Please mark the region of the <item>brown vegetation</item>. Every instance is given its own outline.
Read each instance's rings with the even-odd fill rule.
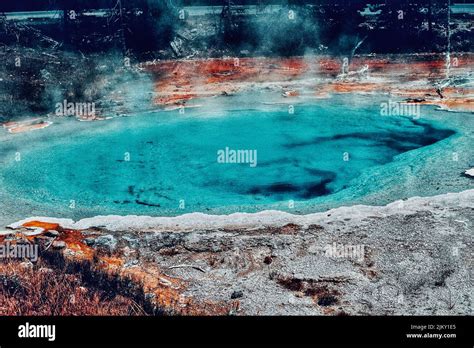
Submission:
[[[50,268],[46,262],[41,261],[34,265],[28,262],[10,261],[0,263],[0,315],[23,315],[27,316],[46,315],[141,315],[150,314],[138,303],[131,297],[123,296],[103,287],[104,284],[93,284],[85,279],[81,273],[70,274],[65,270],[59,272]]]
[[[27,284],[31,282],[38,285],[26,285],[25,288],[42,289],[42,278],[36,274],[41,267],[49,267],[55,281],[49,292],[41,291],[20,294],[17,298],[4,297],[3,301],[13,301],[13,309],[22,304],[26,306],[25,312],[34,315],[31,305],[39,295],[45,298],[44,311],[38,315],[104,315],[108,313],[80,312],[67,312],[73,309],[63,306],[65,312],[49,313],[47,307],[56,308],[55,301],[65,301],[59,294],[76,297],[75,289],[81,286],[90,288],[92,292],[98,294],[102,306],[104,297],[110,301],[118,297],[123,310],[109,313],[111,315],[127,315],[133,309],[137,315],[145,314],[154,315],[170,314],[189,315],[227,315],[231,309],[228,305],[209,301],[201,304],[182,294],[187,289],[187,284],[179,279],[166,275],[162,269],[152,262],[140,259],[136,265],[125,264],[124,250],[120,247],[113,251],[87,245],[83,231],[64,228],[57,224],[40,221],[30,221],[22,226],[16,233],[9,236],[8,242],[12,244],[22,240],[37,244],[40,248],[40,262],[36,265],[14,264],[19,277]],[[44,231],[39,235],[29,236],[23,234],[32,228],[39,228]],[[89,240],[98,237],[102,233],[90,230],[86,232]],[[84,300],[75,308],[82,306],[94,308],[93,303],[89,303]],[[0,270],[0,276],[7,273],[8,267]],[[77,279],[71,284],[63,279]],[[0,243],[7,240],[0,237]],[[41,262],[45,262],[48,266],[44,266]],[[0,288],[4,287],[0,280]]]

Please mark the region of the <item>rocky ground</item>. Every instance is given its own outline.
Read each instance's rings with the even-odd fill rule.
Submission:
[[[220,95],[230,96],[243,91],[267,89],[280,93],[296,104],[301,98],[312,99],[330,98],[334,94],[346,93],[361,94],[382,94],[413,103],[437,105],[446,110],[465,112],[472,112],[474,108],[472,93],[473,78],[470,69],[474,60],[474,56],[469,53],[452,56],[455,66],[451,66],[449,73],[450,79],[446,78],[446,59],[445,55],[427,54],[382,55],[363,55],[354,57],[347,72],[342,73],[342,59],[329,56],[311,56],[284,58],[238,58],[204,59],[149,62],[140,66],[153,75],[155,94],[153,104],[164,107],[186,107],[190,100]]]
[[[200,213],[173,218],[127,217],[98,217],[75,222],[66,219],[32,218],[12,225],[1,238],[10,242],[22,240],[39,244],[73,262],[92,261],[97,270],[139,283],[148,297],[156,306],[169,312],[190,315],[200,314],[273,315],[472,315],[473,289],[472,259],[474,215],[474,189],[460,193],[398,201],[383,207],[356,206],[339,208],[322,213],[298,216],[279,212],[268,212],[212,217]]]

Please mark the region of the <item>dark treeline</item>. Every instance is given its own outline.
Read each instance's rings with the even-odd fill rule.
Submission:
[[[63,9],[62,21],[29,22],[47,35],[61,42],[63,48],[87,52],[114,49],[148,58],[156,56],[181,57],[196,53],[202,56],[233,54],[266,55],[287,56],[304,54],[310,50],[326,53],[350,56],[356,53],[391,53],[444,52],[447,47],[448,0],[264,0],[140,0],[52,0],[22,0],[1,5],[16,10]],[[179,8],[198,4],[222,5],[222,10],[210,16],[180,18]],[[452,50],[469,51],[472,45],[466,31],[462,29],[458,30],[451,24]],[[81,15],[81,9],[110,9],[106,17]],[[241,8],[238,4],[257,4],[262,11],[257,13]],[[266,15],[264,7],[269,4],[282,4],[280,8]],[[78,18],[70,21],[67,14],[69,10],[77,10]],[[0,40],[7,44],[16,41],[15,35]],[[122,10],[119,17],[117,12],[119,3]],[[289,14],[289,10],[294,12],[293,19]],[[468,23],[471,18],[467,17],[463,20]]]
[[[23,11],[53,10],[70,9],[98,9],[111,8],[116,5],[118,0],[21,0],[17,1],[0,1],[0,12]],[[312,5],[335,6],[355,6],[371,4],[402,5],[408,3],[416,3],[421,5],[425,5],[429,3],[438,4],[446,4],[448,0],[346,0],[231,0],[230,2],[235,5],[259,5],[263,6],[268,5]],[[162,4],[170,6],[222,6],[228,4],[230,0],[121,0],[122,6],[128,8],[133,7],[137,8],[146,7],[152,4],[158,5]],[[453,0],[452,3],[467,3],[472,2],[472,0]]]
[[[224,17],[224,36],[226,44],[243,47],[251,51],[257,50],[264,45],[270,47],[268,51],[277,55],[302,55],[309,49],[317,49],[322,46],[324,52],[339,55],[350,56],[355,53],[393,53],[438,52],[446,50],[447,15],[448,11],[447,1],[412,0],[394,1],[373,1],[365,0],[341,1],[335,0],[330,2],[326,1],[312,1],[321,4],[310,6],[284,6],[279,13],[256,20],[248,20],[243,16]],[[295,10],[294,20],[288,20],[288,9]]]
[[[59,42],[62,49],[66,50],[86,52],[109,51],[122,51],[125,55],[134,52],[138,55],[155,51],[167,47],[174,34],[174,23],[176,19],[176,11],[171,11],[166,1],[144,0],[122,0],[121,4],[114,0],[37,0],[33,1],[21,0],[16,3],[2,4],[3,9],[7,7],[16,11],[36,11],[57,10],[61,11],[60,20],[27,21],[26,25]],[[0,30],[0,44],[17,44],[16,36],[21,37],[21,41],[28,46],[41,45],[45,40],[38,40],[38,35],[24,30],[20,33],[21,26],[16,26],[12,23],[4,22],[4,30]],[[108,9],[107,16],[92,16],[82,15],[82,11],[89,9]]]
[[[8,12],[17,11],[36,11],[53,10],[76,9],[103,9],[112,8],[117,5],[117,0],[20,0],[18,1],[2,1],[0,4],[0,11]],[[142,8],[147,7],[151,3],[165,3],[168,1],[158,0],[121,0],[122,6],[127,7]]]

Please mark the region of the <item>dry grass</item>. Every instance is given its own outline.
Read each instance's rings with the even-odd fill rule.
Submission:
[[[51,260],[40,260],[35,265],[26,262],[10,261],[0,263],[0,315],[15,316],[23,315],[28,316],[44,315],[63,316],[77,316],[102,315],[106,316],[135,315],[154,315],[163,313],[151,307],[140,286],[114,276],[102,274],[96,271],[91,263],[70,263],[56,256]],[[52,260],[56,261],[53,270],[52,266]]]

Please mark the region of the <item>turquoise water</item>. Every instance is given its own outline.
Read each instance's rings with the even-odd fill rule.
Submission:
[[[362,173],[366,173],[392,162],[395,156],[436,142],[452,135],[453,131],[408,117],[380,116],[378,106],[370,105],[351,106],[320,101],[317,105],[298,105],[294,114],[289,114],[286,107],[270,107],[264,110],[239,110],[214,112],[202,109],[187,110],[185,116],[175,112],[164,112],[111,120],[106,122],[83,124],[65,137],[52,137],[54,125],[29,143],[26,135],[20,161],[15,161],[11,155],[5,160],[1,173],[4,186],[12,197],[55,208],[59,211],[66,209],[82,209],[83,215],[134,214],[160,215],[181,213],[185,211],[234,210],[254,211],[272,204],[291,201],[325,201],[336,195],[341,200]],[[249,150],[256,155],[256,163],[218,163],[218,150]]]

